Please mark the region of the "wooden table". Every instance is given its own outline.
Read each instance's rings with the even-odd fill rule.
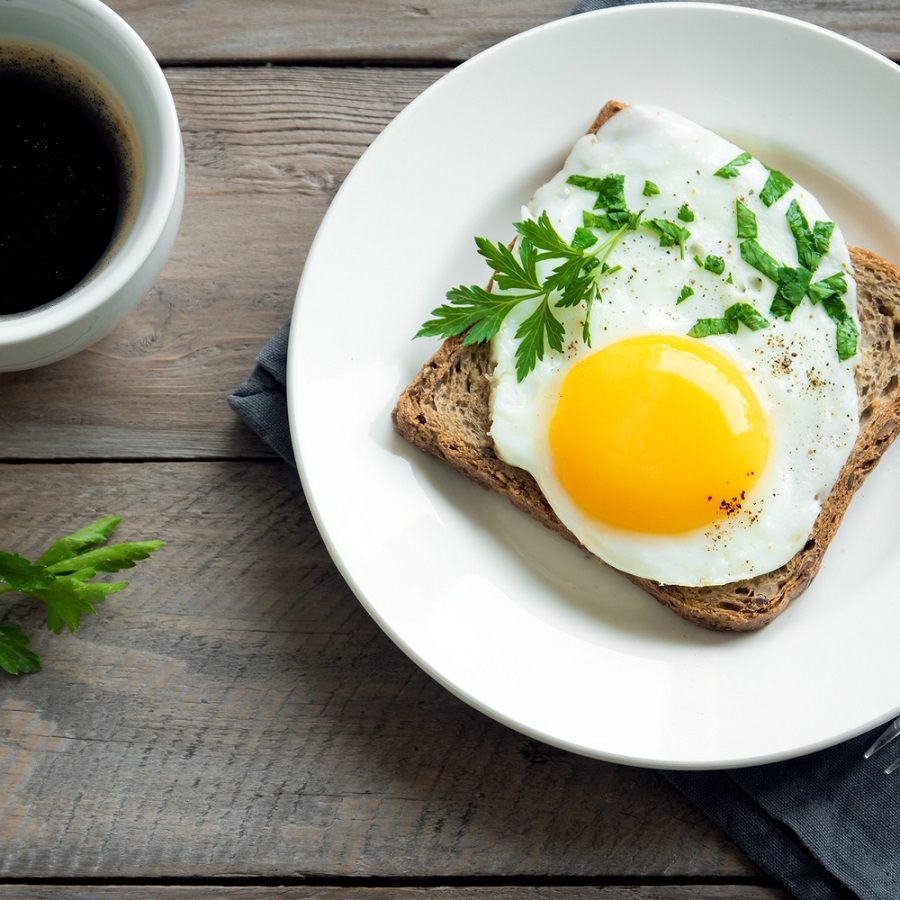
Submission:
[[[255,355],[289,313],[308,248],[327,206],[355,160],[398,111],[454,65],[505,37],[566,13],[571,0],[514,0],[496,4],[451,0],[419,5],[381,0],[116,0],[111,4],[141,33],[164,66],[181,116],[187,161],[186,205],[180,234],[163,275],[137,311],[95,348],[46,369],[0,376],[0,546],[34,556],[48,540],[104,514],[124,515],[118,538],[163,537],[166,547],[132,573],[132,587],[107,602],[75,635],[52,636],[27,602],[0,600],[0,622],[28,629],[45,671],[17,678],[0,674],[0,897],[279,897],[354,900],[532,898],[755,898],[784,896],[730,841],[655,773],[581,758],[515,733],[469,708],[421,672],[371,621],[333,566],[305,505],[298,477],[230,413],[225,396],[251,369]],[[811,0],[760,0],[758,6],[817,22],[900,60],[900,7],[895,0],[825,4]]]

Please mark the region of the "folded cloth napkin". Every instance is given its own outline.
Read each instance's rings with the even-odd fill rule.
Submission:
[[[287,319],[258,355],[254,368],[246,380],[229,395],[228,402],[237,415],[241,418],[289,464],[295,466],[287,409],[286,386],[286,363],[291,320]]]
[[[863,760],[863,753],[882,729],[878,729],[828,749],[788,761],[740,769],[698,772],[670,771],[660,773],[741,847],[750,859],[800,900],[834,900],[857,897],[867,900],[897,900],[900,896],[900,773],[888,778],[877,759]],[[228,397],[233,410],[289,463],[295,466],[286,407],[286,358],[290,323],[289,319],[260,353],[251,376]],[[580,0],[573,13],[621,5],[629,0]]]

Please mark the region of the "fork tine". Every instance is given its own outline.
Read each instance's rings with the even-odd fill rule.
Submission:
[[[887,728],[864,754],[864,758],[867,759],[873,754],[888,744],[900,735],[900,717],[897,717]],[[895,765],[900,764],[899,760],[889,768],[892,772]]]
[[[886,768],[884,770],[884,774],[889,775],[897,769],[900,768],[900,758],[898,758]]]

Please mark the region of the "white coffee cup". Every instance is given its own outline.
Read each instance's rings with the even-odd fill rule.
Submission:
[[[113,104],[118,102],[131,123],[140,158],[138,181],[139,195],[117,242],[88,277],[59,298],[29,311],[0,315],[0,371],[18,371],[58,361],[97,342],[134,309],[156,281],[172,248],[180,220],[184,194],[184,155],[176,109],[168,84],[154,56],[132,28],[99,0],[1,0],[0,5],[0,44],[19,43],[39,49],[46,47],[91,73]]]

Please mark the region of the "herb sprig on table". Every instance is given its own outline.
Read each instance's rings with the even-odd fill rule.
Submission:
[[[122,517],[109,516],[98,519],[87,526],[54,542],[34,563],[18,554],[0,550],[0,595],[10,592],[18,592],[45,603],[48,629],[59,635],[65,626],[73,634],[80,626],[82,614],[94,614],[95,604],[103,602],[107,596],[128,587],[128,582],[109,583],[92,580],[100,573],[115,573],[135,566],[136,561],[144,559],[164,544],[159,540],[106,544]],[[18,626],[0,625],[0,668],[13,675],[41,671],[40,656],[28,649],[29,639]]]

